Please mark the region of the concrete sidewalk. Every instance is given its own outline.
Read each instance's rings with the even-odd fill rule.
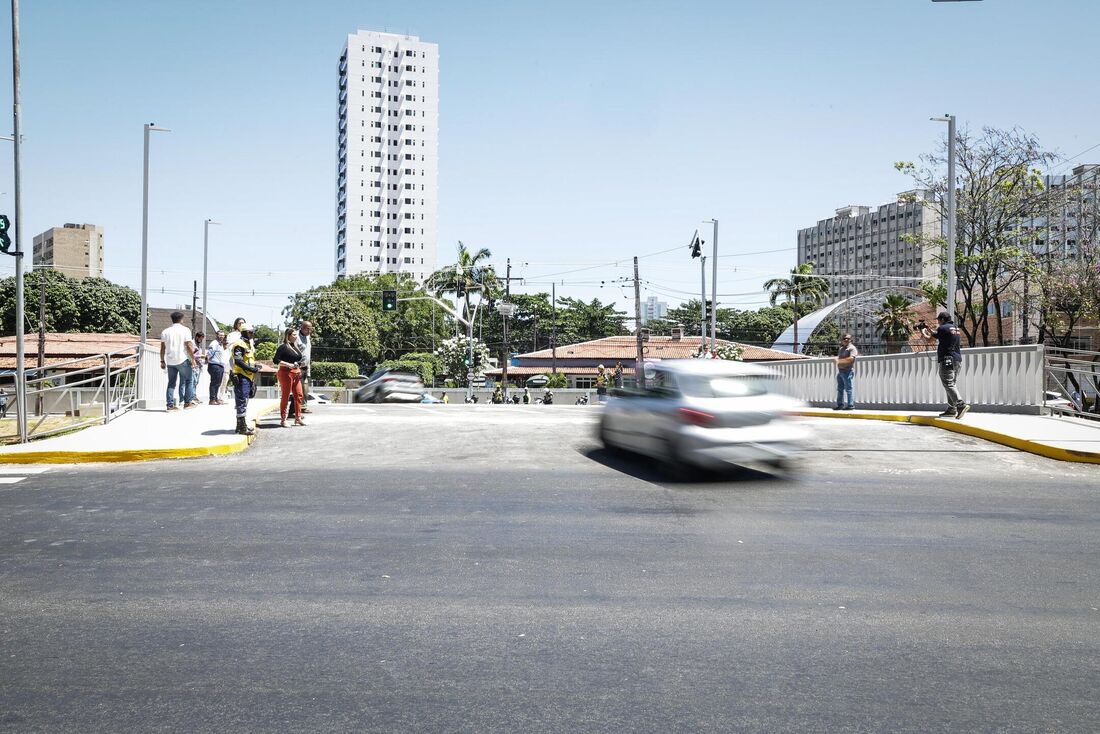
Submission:
[[[105,425],[94,426],[66,434],[20,444],[0,447],[0,464],[118,462],[230,454],[245,450],[254,438],[235,434],[235,408],[230,403],[219,406],[203,405],[170,413],[164,410],[132,411]],[[249,404],[248,423],[254,427],[259,416],[278,410],[278,400],[252,399]]]
[[[850,411],[811,408],[798,412],[803,416],[904,422],[931,426],[972,436],[1049,458],[1065,461],[1100,464],[1100,422],[1067,417],[1042,416],[998,413],[981,413],[969,412],[964,419],[940,418],[938,412],[911,412],[855,409]]]

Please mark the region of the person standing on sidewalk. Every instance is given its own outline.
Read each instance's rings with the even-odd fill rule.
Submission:
[[[209,405],[221,405],[225,403],[221,399],[221,388],[225,371],[226,361],[225,339],[226,335],[224,331],[219,330],[207,349],[207,363],[209,378]]]
[[[285,330],[282,342],[277,349],[273,359],[274,364],[278,369],[277,376],[280,388],[280,427],[286,427],[288,401],[293,404],[294,425],[304,426],[301,416],[304,404],[301,380],[301,366],[302,355],[297,346],[299,334],[295,328],[291,327]]]
[[[931,331],[927,324],[923,321],[918,322],[918,330],[923,337],[937,340],[937,358],[940,380],[946,392],[949,407],[940,416],[962,419],[970,409],[970,405],[961,398],[956,386],[956,382],[962,363],[960,332],[947,312],[939,312],[937,316],[938,326],[935,332]]]
[[[854,410],[854,363],[860,352],[852,342],[851,334],[845,334],[842,338],[842,342],[834,361],[837,367],[836,381],[837,385],[837,395],[834,410]]]
[[[240,327],[240,337],[230,347],[236,414],[236,433],[248,436],[254,435],[254,430],[247,425],[247,404],[255,392],[255,379],[260,367],[255,362],[253,342],[253,327],[245,321]]]
[[[312,323],[304,319],[300,324],[297,333],[297,348],[301,355],[301,389],[303,397],[302,413],[312,413],[308,406],[310,382],[311,346]]]
[[[227,358],[226,367],[226,375],[223,381],[222,389],[227,392],[227,396],[232,397],[235,389],[227,384],[232,374],[232,366],[231,357],[232,347],[240,338],[240,327],[247,321],[242,317],[238,317],[233,322],[232,329],[227,336],[225,346]]]
[[[201,404],[203,402],[197,397],[199,384],[206,360],[206,351],[204,343],[205,335],[202,331],[194,333],[194,344],[195,366],[192,377],[192,398],[193,402]]]
[[[180,400],[185,408],[195,407],[192,385],[192,373],[195,366],[195,354],[191,331],[182,323],[184,316],[182,312],[176,311],[171,314],[172,325],[161,332],[160,363],[162,369],[168,370],[168,385],[166,395],[166,405],[168,411],[178,410],[175,393],[178,379]]]

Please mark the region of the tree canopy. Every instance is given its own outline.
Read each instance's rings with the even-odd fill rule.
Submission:
[[[37,329],[38,302],[43,281],[46,288],[45,324],[47,330],[53,332],[118,333],[139,334],[141,304],[140,295],[134,290],[101,278],[76,279],[50,269],[38,269],[26,274],[24,282],[24,308],[27,321],[25,327],[28,331]],[[15,278],[11,277],[0,280],[0,327],[6,335],[15,332]]]

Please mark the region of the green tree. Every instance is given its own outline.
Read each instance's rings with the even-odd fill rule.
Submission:
[[[603,304],[597,298],[587,303],[580,300],[562,296],[558,301],[558,343],[562,344],[593,340],[610,336],[623,335],[629,333],[624,324],[626,313],[617,310],[614,304]]]
[[[100,278],[74,279],[51,269],[41,269],[25,274],[24,287],[25,328],[28,332],[38,330],[38,306],[42,283],[46,288],[45,317],[46,329],[51,332],[122,333],[139,334],[140,297],[134,290]],[[0,326],[7,335],[15,332],[15,278],[0,279]]]
[[[683,327],[685,336],[700,336],[702,315],[700,299],[691,299],[674,308],[670,308],[663,319],[649,321],[645,325],[654,335],[671,335],[672,329],[679,325]],[[716,316],[720,339],[722,332],[722,325],[730,319],[735,314],[735,309],[719,307]],[[709,335],[710,311],[708,302],[707,319],[707,332]]]
[[[800,304],[820,305],[829,296],[829,283],[819,276],[813,276],[814,263],[810,261],[792,268],[790,278],[774,278],[765,282],[764,289],[770,292],[769,302],[774,306],[779,298],[783,298],[786,302],[791,303],[795,314],[801,317]],[[793,351],[799,352],[799,345],[796,316],[794,323]]]
[[[266,362],[274,360],[273,359],[278,346],[272,342],[264,342],[260,343],[257,343],[255,349],[255,358],[261,362]]]
[[[354,296],[375,315],[381,354],[385,358],[393,359],[412,351],[423,351],[430,350],[453,331],[453,319],[433,302],[429,300],[423,300],[428,294],[411,275],[405,273],[359,274],[335,281],[334,286]],[[388,312],[382,310],[382,294],[383,290],[395,290],[401,300],[396,311]]]
[[[773,306],[755,310],[733,311],[729,318],[719,323],[719,336],[724,339],[745,343],[770,347],[793,320],[792,310],[784,306]]]
[[[469,342],[466,336],[457,336],[444,341],[435,352],[443,376],[454,380],[456,385],[467,385],[466,373],[482,374],[489,365],[490,353],[486,346],[476,338],[473,339],[473,346],[475,365],[471,366],[467,362],[469,354]]]
[[[372,364],[378,360],[380,347],[375,316],[359,299],[338,287],[329,285],[317,287],[295,295],[283,312],[290,323],[297,323],[302,320],[310,320],[314,326],[312,350],[314,361],[354,362],[360,365]]]
[[[475,251],[469,249],[460,241],[457,247],[457,255],[455,264],[446,266],[433,273],[426,281],[426,288],[435,293],[438,297],[448,293],[463,293],[460,299],[462,306],[461,314],[468,320],[472,312],[470,300],[473,292],[479,292],[481,299],[496,295],[499,290],[500,283],[493,267],[489,262],[492,255],[490,249],[482,248]]]
[[[899,294],[892,293],[887,295],[885,299],[876,313],[876,330],[885,341],[887,346],[887,353],[895,353],[899,351],[902,344],[907,342],[913,331],[913,322],[911,317],[909,300]]]
[[[261,344],[272,344],[277,345],[281,343],[283,338],[282,328],[276,328],[261,324],[254,325],[254,341],[257,346]]]
[[[822,321],[807,338],[802,353],[816,356],[827,355],[835,355],[840,344],[841,335],[839,325],[834,317],[829,317]]]
[[[73,298],[79,315],[78,324],[79,331],[99,333],[127,333],[138,334],[140,330],[141,297],[139,293],[133,289],[113,283],[103,278],[85,278],[80,280],[70,279]]]
[[[1015,299],[1019,284],[1034,268],[1035,258],[1021,233],[1021,223],[1060,217],[1067,192],[1049,192],[1044,186],[1041,169],[1056,163],[1056,155],[1042,149],[1036,137],[1017,129],[1002,130],[986,126],[978,135],[965,130],[956,132],[957,182],[953,183],[957,191],[956,252],[955,263],[946,263],[946,241],[939,235],[912,236],[909,240],[938,252],[937,260],[955,269],[957,292],[946,296],[957,324],[973,345],[1004,344],[1005,338],[1002,318],[990,319],[992,313],[1000,314],[1002,299]],[[935,152],[922,156],[920,167],[912,162],[897,162],[894,167],[914,180],[918,191],[928,192],[925,202],[946,218],[946,195],[948,184],[941,172],[946,168],[947,140]]]

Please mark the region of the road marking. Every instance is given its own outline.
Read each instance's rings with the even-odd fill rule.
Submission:
[[[20,477],[0,477],[0,484],[12,484],[20,482],[27,478],[25,475]]]
[[[48,471],[52,468],[48,466],[17,466],[6,467],[0,468],[0,485],[9,485],[21,482],[30,476]],[[16,476],[7,476],[9,475],[18,475]]]

